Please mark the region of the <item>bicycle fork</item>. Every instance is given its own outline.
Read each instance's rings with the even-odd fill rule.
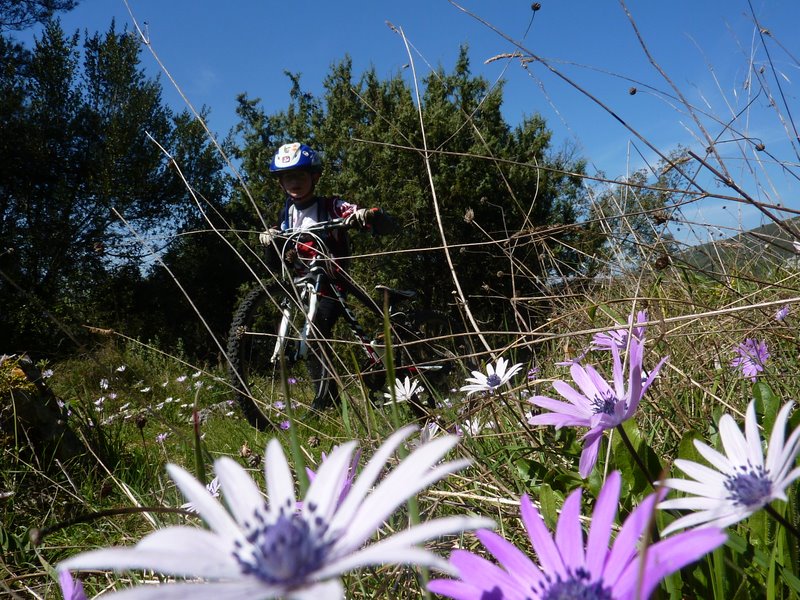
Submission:
[[[292,322],[293,313],[296,309],[295,300],[288,298],[284,299],[281,306],[281,319],[278,329],[276,342],[270,360],[271,364],[277,364],[283,354],[291,364],[307,357],[308,351],[308,340],[316,313],[318,295],[313,284],[305,282],[299,298],[299,304],[302,308],[308,300],[308,308],[303,326],[299,333],[299,338],[296,349],[290,355],[286,355],[287,340]]]

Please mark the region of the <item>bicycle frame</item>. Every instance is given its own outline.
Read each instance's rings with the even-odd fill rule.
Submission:
[[[404,305],[403,301],[414,296],[414,292],[375,286],[383,296],[383,301],[364,290],[333,262],[321,231],[350,227],[343,218],[318,224],[308,229],[280,232],[272,238],[272,248],[277,251],[282,269],[272,282],[265,281],[245,294],[234,312],[228,336],[229,375],[236,398],[248,422],[258,429],[265,430],[275,424],[259,403],[281,395],[277,379],[296,374],[288,383],[302,383],[292,392],[282,391],[287,400],[293,396],[313,407],[311,393],[317,394],[321,378],[338,377],[333,363],[338,346],[336,340],[325,340],[314,325],[328,308],[342,313],[349,329],[367,357],[358,361],[361,368],[354,374],[348,369],[342,385],[358,384],[367,388],[366,392],[374,405],[382,401],[388,381],[386,348],[392,345],[395,350],[395,378],[420,376],[429,396],[423,401],[416,397],[409,399],[410,408],[420,417],[433,407],[435,389],[441,394],[451,387],[450,371],[455,367],[462,350],[458,328],[445,313],[435,310],[420,310]],[[356,303],[360,303],[382,323],[388,319],[391,331],[384,342],[383,333],[368,337],[354,311]],[[330,323],[326,322],[321,328],[327,338]],[[388,302],[388,318],[384,309],[384,301]]]
[[[285,352],[294,309],[303,310],[305,318],[303,326],[299,332],[298,348],[291,360],[301,360],[306,358],[309,350],[308,341],[313,329],[321,288],[326,283],[331,283],[328,287],[333,291],[334,297],[342,308],[346,320],[355,338],[359,340],[372,365],[381,363],[383,359],[373,346],[370,337],[366,333],[348,304],[338,286],[332,284],[325,268],[319,264],[323,260],[331,259],[320,252],[309,262],[307,274],[292,278],[292,283],[299,292],[295,298],[286,297],[281,304],[282,317],[278,329],[276,342],[271,357],[271,363],[276,363]],[[322,249],[327,247],[315,232],[345,227],[344,220],[338,219],[329,221],[308,229],[289,233],[286,238],[287,244],[295,236],[305,235],[312,236]],[[364,306],[381,316],[382,312],[372,298],[353,285],[347,288]]]
[[[289,358],[294,361],[307,359],[309,349],[308,341],[313,332],[313,326],[322,287],[326,284],[341,307],[346,321],[353,335],[360,343],[369,361],[369,368],[383,364],[384,358],[378,350],[377,345],[367,334],[345,298],[345,294],[338,285],[334,285],[323,264],[331,258],[318,250],[328,247],[316,233],[346,227],[343,219],[337,219],[322,223],[309,229],[287,232],[285,249],[294,237],[311,236],[318,249],[316,255],[308,262],[306,274],[292,278],[292,284],[298,292],[295,298],[285,297],[281,302],[282,317],[278,329],[276,342],[271,357],[271,363],[276,364],[285,353],[292,320],[293,311],[298,309],[304,312],[304,323],[299,332],[297,351]],[[378,316],[383,317],[383,311],[373,298],[364,292],[356,285],[343,278],[336,281],[346,287],[348,292],[365,307]],[[396,311],[390,305],[389,310],[389,321],[396,325],[406,312]],[[444,367],[434,365],[424,366],[416,365],[414,371],[437,371]],[[290,275],[284,263],[284,276]]]

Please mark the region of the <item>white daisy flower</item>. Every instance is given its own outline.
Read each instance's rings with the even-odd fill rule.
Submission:
[[[462,430],[467,432],[469,435],[476,436],[486,429],[495,429],[496,425],[495,421],[484,421],[477,416],[467,420],[462,423]]]
[[[418,394],[424,392],[424,388],[418,383],[416,379],[410,380],[407,375],[404,380],[396,379],[394,389],[396,401],[397,403],[411,401]],[[386,405],[392,404],[392,394],[388,392],[383,394],[387,400]]]
[[[717,526],[723,528],[743,520],[776,499],[787,501],[785,490],[800,474],[800,468],[792,469],[800,448],[800,427],[796,428],[786,441],[785,432],[787,421],[793,402],[785,404],[777,416],[770,439],[765,460],[756,417],[754,401],[750,401],[746,414],[744,436],[731,415],[723,415],[719,423],[720,438],[726,454],[724,455],[698,440],[694,442],[697,449],[714,469],[690,460],[677,459],[674,464],[692,480],[670,478],[664,481],[665,486],[692,495],[660,502],[659,508],[697,511],[677,519],[663,531],[663,536],[682,528],[698,526]]]
[[[416,448],[429,442],[440,433],[446,433],[444,429],[442,429],[436,421],[427,421],[421,428],[419,434],[416,438],[409,441],[408,445],[412,448]]]
[[[495,367],[491,363],[487,364],[487,373],[485,374],[479,371],[472,371],[472,377],[465,380],[471,383],[460,388],[460,391],[466,391],[468,395],[478,392],[485,392],[494,393],[497,389],[508,382],[522,367],[521,363],[516,364],[508,369],[508,362],[505,358],[499,357]]]
[[[248,473],[232,459],[223,456],[214,464],[229,511],[213,498],[204,485],[178,465],[167,465],[170,475],[210,528],[172,526],[146,535],[136,546],[109,548],[82,553],[59,564],[59,569],[111,569],[117,571],[142,569],[186,579],[175,583],[141,586],[119,594],[127,598],[185,598],[215,600],[222,598],[283,598],[320,600],[345,597],[340,574],[368,565],[391,564],[414,564],[454,573],[448,562],[417,544],[446,535],[493,525],[489,519],[463,516],[453,516],[429,521],[367,543],[395,510],[414,494],[468,464],[467,460],[440,462],[457,442],[456,436],[442,436],[418,448],[378,482],[388,459],[415,428],[410,425],[391,435],[365,466],[344,499],[339,497],[357,443],[351,441],[336,447],[319,468],[298,511],[292,476],[280,443],[273,438],[267,446],[265,463],[268,503]]]

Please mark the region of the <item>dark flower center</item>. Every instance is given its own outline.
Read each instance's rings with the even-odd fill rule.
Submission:
[[[501,384],[501,378],[495,373],[487,377],[487,384],[491,390],[497,387]]]
[[[770,498],[772,490],[772,482],[769,475],[763,467],[755,467],[749,465],[737,467],[737,471],[742,471],[728,477],[724,484],[729,493],[727,498],[738,504],[749,508],[762,505]]]
[[[549,581],[543,584],[544,588],[540,596],[541,600],[613,600],[612,589],[603,586],[602,580],[591,582],[589,573],[580,567],[575,573],[569,572],[567,579],[558,578],[554,581]]]
[[[259,511],[255,515],[258,522],[248,533],[246,539],[249,545],[237,544],[234,554],[244,574],[251,574],[270,584],[281,584],[291,587],[301,583],[324,563],[327,552],[333,541],[323,539],[321,534],[325,531],[312,533],[308,522],[298,514],[287,510],[273,523],[267,525]]]
[[[602,414],[613,415],[615,412],[615,407],[618,401],[614,393],[610,390],[604,392],[599,392],[591,401],[592,408],[595,414]]]

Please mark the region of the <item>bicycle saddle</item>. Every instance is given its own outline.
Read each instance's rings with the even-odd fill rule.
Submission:
[[[417,292],[414,290],[402,290],[393,288],[380,284],[373,288],[382,294],[388,293],[390,302],[396,299],[410,299],[416,296]]]

